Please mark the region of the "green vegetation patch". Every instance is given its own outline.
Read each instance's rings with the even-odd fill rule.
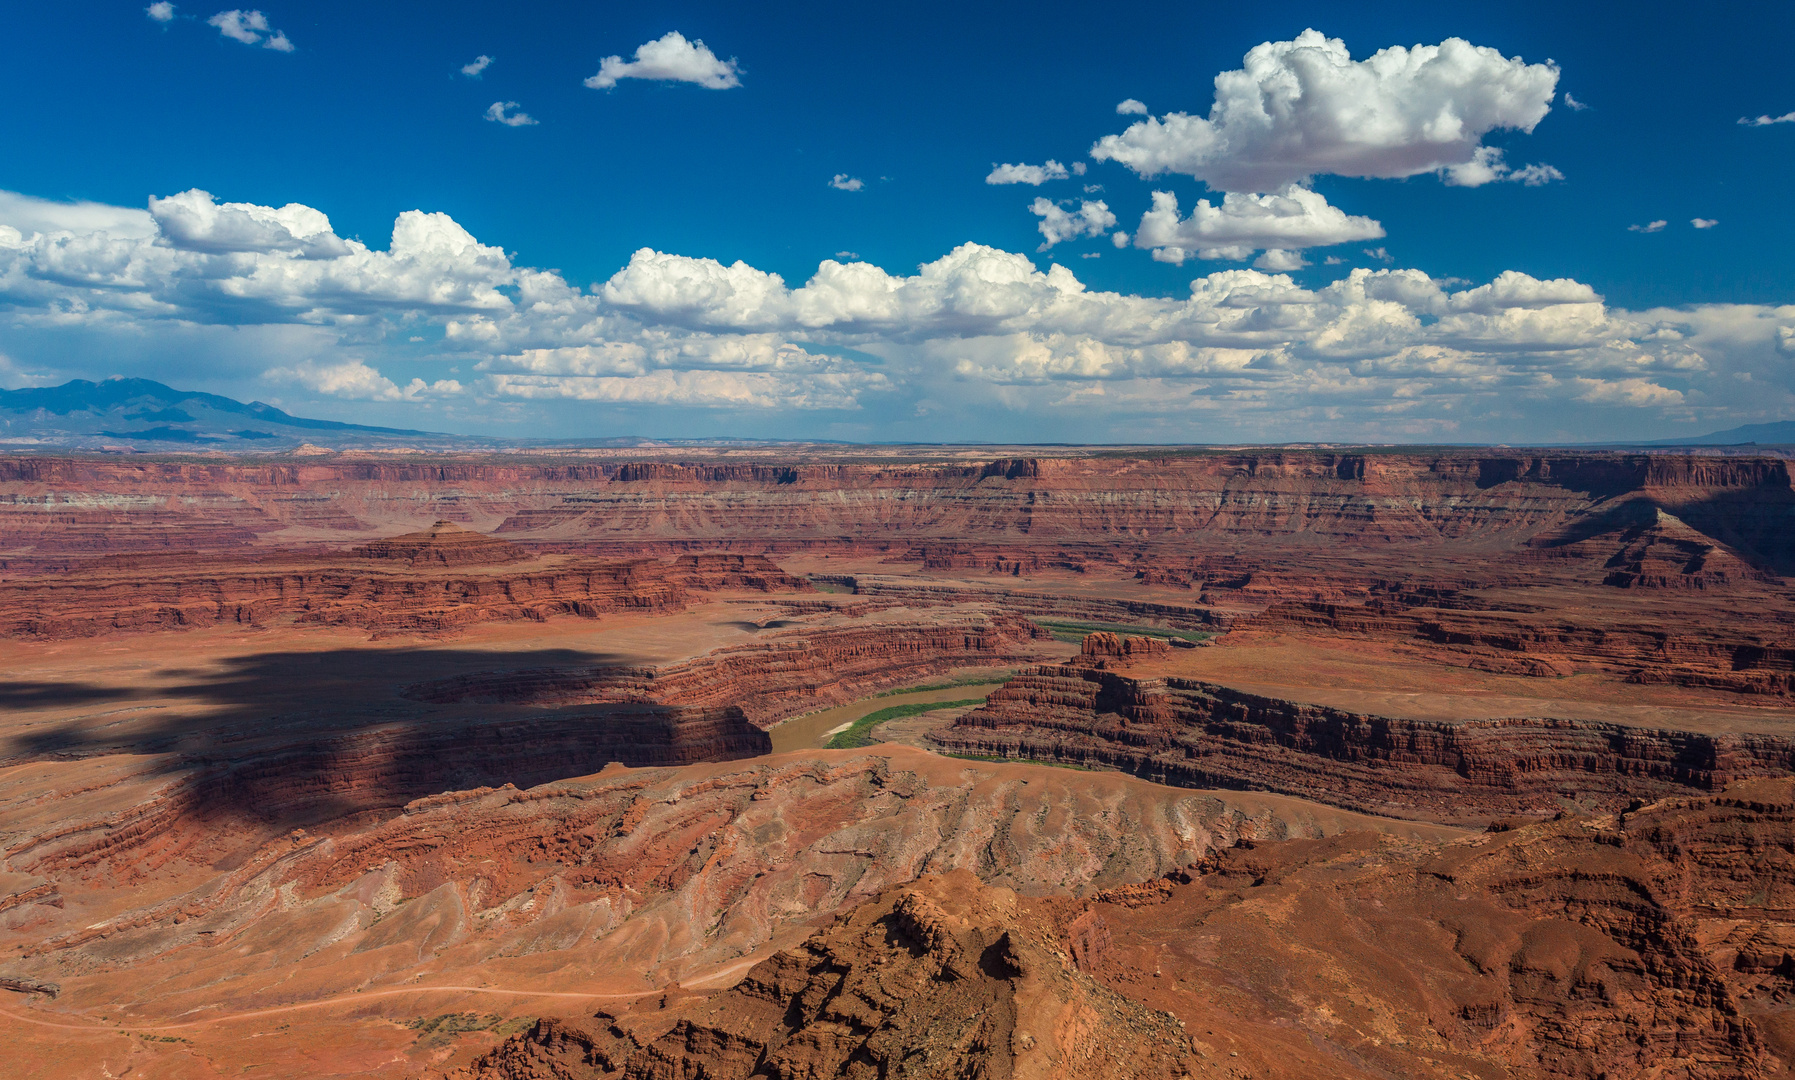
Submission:
[[[974,698],[945,702],[910,703],[892,706],[872,712],[853,722],[851,726],[833,736],[825,747],[831,749],[850,749],[873,745],[871,732],[874,727],[889,720],[919,715],[930,712],[982,704],[985,699]]]
[[[507,1020],[496,1015],[465,1012],[441,1014],[433,1017],[418,1017],[406,1023],[406,1027],[418,1032],[418,1042],[429,1047],[445,1045],[461,1034],[473,1032],[489,1032],[501,1039],[506,1038],[528,1029],[536,1022],[536,1017],[518,1017]]]
[[[1031,620],[1048,629],[1056,640],[1077,644],[1082,643],[1084,636],[1093,632],[1105,631],[1127,636],[1143,636],[1169,639],[1173,638],[1200,643],[1217,636],[1214,632],[1189,631],[1149,626],[1116,624],[1038,618]]]

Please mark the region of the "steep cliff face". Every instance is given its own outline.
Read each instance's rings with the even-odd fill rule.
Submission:
[[[923,539],[996,541],[1027,545],[1058,539],[1148,541],[1184,539],[1306,538],[1356,546],[1426,542],[1513,544],[1576,519],[1627,493],[1649,498],[1700,532],[1755,558],[1795,566],[1790,525],[1795,506],[1786,464],[1780,460],[1649,455],[1363,455],[1270,451],[1156,458],[1033,458],[984,464],[724,464],[612,461],[549,465],[448,461],[435,463],[209,464],[88,459],[17,459],[0,462],[0,549],[54,551],[61,542],[112,544],[104,527],[159,513],[168,521],[207,522],[220,543],[287,530],[381,531],[391,522],[470,521],[521,540],[569,542],[726,537],[782,544],[819,541],[914,544]],[[116,541],[153,548],[160,528]]]
[[[153,631],[220,625],[264,626],[286,622],[326,626],[352,626],[387,632],[442,632],[486,622],[574,615],[593,619],[612,612],[663,612],[683,609],[692,590],[739,589],[812,593],[814,587],[759,556],[684,556],[669,563],[653,559],[618,561],[577,560],[548,565],[520,562],[513,545],[465,539],[447,543],[403,538],[358,549],[349,560],[291,556],[231,565],[193,553],[181,558],[106,560],[80,565],[63,574],[31,576],[0,582],[0,635],[45,639],[84,637],[115,631]]]
[[[1259,613],[1233,621],[1234,627],[1251,630],[1317,632],[1418,647],[1431,658],[1458,666],[1524,675],[1561,676],[1585,670],[1618,673],[1635,682],[1708,687],[1755,695],[1787,695],[1795,691],[1795,629],[1774,599],[1767,597],[1755,620],[1738,619],[1721,610],[1677,610],[1667,605],[1593,615],[1586,611],[1485,611],[1433,608],[1411,610],[1401,603],[1346,604],[1308,601],[1278,601]]]
[[[1084,666],[1052,665],[1027,669],[932,739],[949,752],[1117,768],[1161,782],[1193,787],[1238,787],[1288,793],[1373,813],[1446,822],[1477,822],[1508,814],[1550,814],[1571,805],[1618,807],[1637,797],[1656,798],[1691,789],[1715,790],[1740,777],[1785,775],[1795,770],[1795,741],[1767,735],[1714,735],[1547,718],[1428,722],[1368,715],[1265,697],[1187,678],[1141,678]]]
[[[1156,459],[1035,459],[984,466],[795,466],[775,468],[656,464],[626,465],[609,486],[569,497],[558,507],[519,513],[502,530],[520,535],[598,535],[620,528],[651,536],[674,521],[697,536],[731,522],[738,536],[779,526],[801,532],[846,531],[860,537],[915,535],[1011,540],[1124,536],[1132,540],[1175,537],[1312,536],[1355,545],[1425,541],[1514,541],[1561,524],[1603,499],[1645,489],[1680,506],[1720,493],[1737,497],[1739,513],[1789,514],[1788,477],[1782,462],[1657,464],[1647,457],[1517,458],[1366,456],[1269,452]],[[816,498],[818,489],[839,493],[825,503]]]

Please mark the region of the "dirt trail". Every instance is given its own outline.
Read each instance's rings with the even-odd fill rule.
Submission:
[[[42,1027],[102,1033],[117,1031],[128,1032],[159,1032],[255,1018],[385,997],[434,992],[476,993],[518,997],[569,998],[587,1000],[628,1000],[654,996],[665,991],[661,990],[624,994],[595,994],[521,990],[451,985],[443,986],[413,987],[364,993],[357,992],[295,1004],[221,1015],[179,1023],[152,1025],[106,1025],[98,1021],[85,1024],[59,1023],[0,1009],[0,1017]],[[748,965],[739,964],[709,974],[696,981],[700,982],[719,977],[730,970]]]

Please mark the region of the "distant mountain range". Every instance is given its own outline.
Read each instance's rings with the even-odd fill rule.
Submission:
[[[299,417],[261,402],[244,403],[215,394],[179,390],[149,379],[113,378],[98,382],[75,380],[56,387],[0,390],[0,452],[40,449],[155,452],[166,453],[184,451],[279,452],[309,444],[330,449],[407,447],[430,450],[493,449],[504,447],[590,447],[780,445],[787,440],[719,439],[651,439],[629,436],[576,440],[511,440],[361,425]]]
[[[420,440],[465,441],[457,437],[404,429],[367,426],[298,417],[261,402],[245,404],[216,394],[177,390],[150,379],[120,378],[96,382],[76,380],[54,387],[0,391],[0,446],[102,449],[112,447],[171,449],[278,450],[309,442],[322,445],[411,443]]]
[[[178,390],[148,379],[115,378],[97,382],[75,380],[56,387],[0,390],[0,452],[35,449],[124,450],[167,453],[183,450],[284,451],[308,444],[334,449],[415,447],[429,450],[490,449],[505,446],[565,447],[720,446],[789,445],[791,441],[744,439],[648,439],[630,436],[577,440],[510,440],[361,425],[295,416],[261,402],[244,403],[215,394]],[[1604,448],[1702,446],[1795,446],[1795,420],[1742,426],[1698,436],[1600,445]]]
[[[1795,445],[1795,421],[1782,421],[1770,423],[1746,425],[1700,436],[1648,441],[1634,445],[1657,446],[1727,446],[1751,444],[1767,446],[1782,446]]]

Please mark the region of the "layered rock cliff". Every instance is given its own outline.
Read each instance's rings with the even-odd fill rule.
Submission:
[[[0,550],[68,551],[67,544],[150,547],[180,520],[209,525],[219,543],[294,529],[314,535],[378,530],[387,523],[457,520],[535,541],[749,540],[782,546],[820,541],[911,546],[933,539],[1031,545],[1059,540],[1309,539],[1353,546],[1426,543],[1516,544],[1589,515],[1623,496],[1645,497],[1702,533],[1755,559],[1795,566],[1789,523],[1795,507],[1786,461],[1767,459],[1640,455],[1343,454],[1270,451],[1135,458],[1041,458],[980,464],[722,464],[610,461],[569,464],[497,464],[486,462],[205,463],[78,458],[10,459],[0,463]],[[168,526],[110,536],[105,527],[150,519]]]
[[[949,753],[1116,768],[1163,783],[1192,787],[1232,787],[1288,793],[1370,813],[1445,822],[1478,822],[1509,814],[1548,815],[1571,806],[1617,808],[1636,798],[1657,798],[1689,790],[1718,790],[1737,778],[1795,773],[1795,741],[1774,735],[1708,734],[1554,718],[1501,718],[1452,723],[1398,719],[1266,697],[1194,679],[1141,677],[1080,665],[1046,665],[1025,669],[976,708],[930,738]]]
[[[386,538],[352,549],[351,554],[361,558],[401,563],[410,567],[453,567],[506,564],[530,559],[530,552],[514,544],[462,528],[452,522],[439,520],[426,530]]]
[[[656,667],[617,666],[500,670],[414,686],[405,692],[413,700],[435,703],[500,703],[541,707],[651,701],[710,707],[727,704],[741,708],[754,722],[767,724],[790,715],[793,708],[843,703],[871,691],[958,668],[1000,666],[1038,656],[1034,643],[1051,640],[1051,634],[1032,622],[1002,613],[946,615],[925,619],[895,617],[821,628],[779,631],[763,642],[726,648],[683,662]]]
[[[579,560],[532,564],[514,545],[469,538],[444,539],[440,530],[421,539],[403,538],[359,548],[349,560],[297,554],[230,564],[195,553],[154,558],[114,558],[81,564],[63,574],[22,577],[0,583],[0,635],[57,640],[118,631],[155,631],[220,625],[265,626],[283,623],[358,627],[387,632],[441,632],[486,622],[570,615],[591,618],[614,612],[663,612],[683,609],[692,590],[814,591],[810,583],[785,573],[762,556],[718,554],[615,561]]]

